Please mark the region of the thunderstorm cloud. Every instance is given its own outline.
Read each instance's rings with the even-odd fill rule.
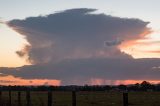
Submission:
[[[20,67],[16,68],[0,68],[0,72],[2,73],[11,75],[28,79],[54,79],[61,80],[63,84],[83,84],[88,83],[92,79],[117,80],[128,80],[126,79],[139,80],[148,79],[155,80],[159,80],[160,71],[153,71],[153,67],[159,66],[160,60],[158,59],[135,59],[130,55],[125,53],[120,50],[119,46],[125,42],[132,40],[140,39],[144,32],[149,32],[152,30],[146,26],[150,23],[139,19],[133,18],[123,18],[107,15],[102,13],[96,14],[92,13],[96,11],[95,9],[79,8],[81,9],[73,9],[62,11],[52,14],[44,16],[32,17],[27,18],[23,20],[19,20],[17,19],[9,21],[7,24],[16,31],[21,34],[25,37],[29,44],[21,50],[16,53],[21,57],[28,55],[27,61],[28,60],[34,65]]]

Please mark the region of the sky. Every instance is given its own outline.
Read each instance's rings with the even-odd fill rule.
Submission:
[[[62,85],[77,84],[79,85],[90,84],[94,85],[99,84],[124,84],[140,82],[146,80],[155,83],[159,83],[160,51],[159,43],[160,45],[160,25],[159,27],[160,19],[159,8],[160,0],[118,0],[120,1],[114,0],[70,0],[69,1],[63,0],[53,0],[55,1],[47,0],[0,0],[0,74],[1,72],[0,80],[0,84],[7,85],[21,85],[23,81],[25,85]]]

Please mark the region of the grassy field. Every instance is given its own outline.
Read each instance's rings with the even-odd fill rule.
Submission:
[[[122,93],[118,92],[78,92],[77,95],[77,106],[123,106],[123,100]],[[129,106],[160,106],[160,92],[129,92],[128,96],[129,98]],[[55,91],[57,92],[53,92],[53,102],[54,106],[71,106],[72,102],[72,97],[71,92],[59,92]],[[32,106],[47,106],[47,92],[33,92],[35,91],[31,92],[31,102]],[[17,104],[17,92],[12,92],[12,106],[16,106]],[[8,97],[8,92],[3,92],[2,94],[2,98],[5,105],[8,101],[9,95]],[[22,102],[22,106],[26,106],[26,93],[24,92],[23,91],[21,96]]]

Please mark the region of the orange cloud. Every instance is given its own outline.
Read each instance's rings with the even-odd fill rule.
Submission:
[[[130,84],[134,84],[143,82],[144,80],[120,80],[116,81],[115,85],[122,84],[126,84],[124,85]],[[149,82],[153,84],[157,84],[160,83],[160,80],[145,80],[145,81]]]
[[[41,79],[28,79],[30,80],[26,79],[23,79],[19,77],[15,77],[10,75],[8,76],[0,76],[0,85],[19,85],[23,86],[32,85],[36,86],[41,85],[56,85],[57,86],[61,84],[61,81],[59,80],[55,80]]]
[[[98,78],[94,78],[96,79],[91,79],[90,82],[91,85],[106,85],[104,84],[111,85],[117,85],[124,84],[125,85],[130,84],[134,84],[143,82],[144,80],[129,80],[131,79],[125,80],[106,80]],[[145,80],[146,81],[147,81],[153,84],[156,84],[160,83],[160,80]]]
[[[127,40],[121,43],[123,44],[119,45],[119,47],[121,51],[131,55],[135,58],[160,58],[160,54],[159,56],[160,51],[160,47],[158,45],[160,44],[160,40],[157,40],[156,38],[156,40],[152,38],[152,35],[153,31],[147,30],[145,31],[139,35],[139,38],[128,40]]]
[[[146,30],[139,35],[140,38],[144,38],[149,37],[150,34],[154,32],[153,31],[149,29]]]
[[[124,48],[133,46],[137,44],[139,44],[139,40],[143,40],[147,38],[151,33],[152,33],[154,32],[149,29],[146,29],[145,31],[138,35],[136,36],[138,37],[128,40],[124,41],[120,46],[120,48]]]

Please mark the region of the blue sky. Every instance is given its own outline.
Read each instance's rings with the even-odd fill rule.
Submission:
[[[4,20],[18,19],[22,19],[26,17],[32,16],[43,15],[51,13],[53,13],[56,11],[68,9],[73,8],[94,8],[99,9],[100,12],[104,12],[104,13],[116,16],[125,17],[140,18],[146,21],[151,21],[150,27],[151,26],[155,28],[153,29],[159,29],[158,23],[160,22],[159,20],[160,18],[159,12],[160,8],[159,6],[160,2],[159,0],[67,0],[69,1],[63,0],[0,0],[0,11],[1,15],[0,17]]]

